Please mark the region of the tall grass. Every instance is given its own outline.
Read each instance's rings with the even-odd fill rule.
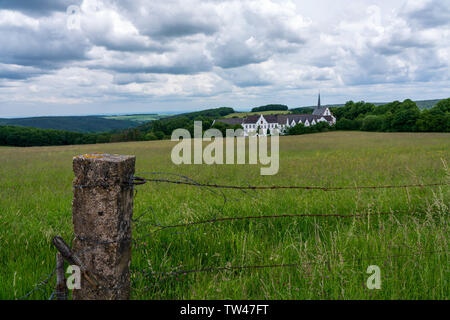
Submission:
[[[134,227],[133,238],[139,239],[133,249],[133,299],[449,299],[449,187],[367,190],[345,190],[333,192],[288,190],[251,192],[225,191],[226,204],[222,195],[200,188],[152,183],[138,187],[133,214],[141,219]],[[218,166],[196,165],[174,166],[169,159],[174,143],[166,141],[126,143],[89,146],[21,148],[0,148],[0,299],[16,299],[22,297],[55,267],[55,250],[51,244],[51,238],[58,233],[70,242],[73,237],[71,216],[72,184],[73,175],[71,168],[73,155],[91,152],[133,154],[137,156],[137,175],[147,172],[169,172],[185,175],[197,181],[223,184],[347,186],[435,183],[449,181],[450,134],[432,134],[333,132],[313,135],[280,138],[280,172],[275,176],[260,176],[258,165],[226,165]],[[158,231],[152,224],[163,225],[185,223],[222,216],[231,217],[283,214],[346,214],[392,212],[392,215],[344,219],[326,217],[288,218],[234,221]],[[166,272],[214,267],[283,264],[296,263],[298,267],[236,270],[229,270],[170,276],[143,276],[142,272]],[[368,265],[377,265],[381,268],[382,290],[368,290],[365,285],[368,276],[366,272]],[[31,299],[47,299],[52,291],[52,284],[31,294]]]

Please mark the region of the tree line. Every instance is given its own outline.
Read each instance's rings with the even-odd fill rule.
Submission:
[[[135,127],[138,125],[136,122],[128,120],[123,120],[109,119],[99,116],[59,116],[57,117],[36,117],[12,119],[0,119],[0,125],[19,126],[44,129],[51,129],[87,133],[92,133],[107,132],[113,130],[123,130],[129,128]]]
[[[0,126],[0,145],[7,146],[17,146],[21,147],[42,146],[74,145],[79,144],[86,144],[105,143],[110,141],[110,134],[87,134],[62,130],[46,129],[41,129],[29,127],[9,126]]]
[[[287,131],[287,135],[295,135],[322,132],[332,130],[353,130],[383,132],[450,132],[450,98],[440,101],[432,108],[421,111],[415,102],[409,99],[402,102],[396,101],[386,104],[377,106],[371,103],[349,101],[342,107],[338,107],[330,108],[337,120],[336,124],[332,126],[325,122],[321,122],[313,126],[306,127],[302,124],[298,124]]]
[[[415,103],[409,99],[402,102],[396,101],[384,105],[376,106],[370,103],[349,101],[342,108],[330,108],[337,120],[336,127],[337,130],[357,130],[368,131],[391,132],[450,132],[450,98],[440,101],[432,108],[421,111]]]
[[[288,106],[284,105],[276,104],[269,104],[271,105],[267,105],[253,108],[251,111],[252,112],[256,112],[273,111],[287,111],[289,110]]]

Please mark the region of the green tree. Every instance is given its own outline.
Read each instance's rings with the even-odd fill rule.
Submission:
[[[429,110],[424,110],[421,114],[419,118],[416,123],[417,130],[424,132],[449,132],[450,128],[450,112],[443,112],[441,107],[436,106]]]
[[[445,99],[438,102],[434,108],[436,108],[442,111],[443,112],[450,112],[450,98],[446,99]]]
[[[147,141],[158,140],[158,137],[154,134],[156,133],[150,132],[145,135],[145,140]]]
[[[401,103],[397,108],[393,114],[392,120],[390,125],[392,130],[394,131],[411,132],[416,131],[416,123],[419,118],[420,114],[420,110],[414,102],[408,99]]]
[[[361,126],[361,121],[359,120],[351,120],[346,118],[342,118],[338,120],[337,121],[335,126],[337,130],[360,130]]]
[[[382,116],[372,115],[367,115],[363,120],[361,129],[365,131],[381,131],[381,130],[383,126],[384,119]]]
[[[313,108],[303,107],[300,108],[290,109],[291,113],[294,114],[312,114],[314,110]]]

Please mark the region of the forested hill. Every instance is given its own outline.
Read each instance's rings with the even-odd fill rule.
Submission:
[[[84,133],[93,133],[106,132],[114,130],[122,130],[138,126],[138,122],[127,120],[106,119],[98,116],[68,116],[66,117],[37,117],[27,118],[5,119],[0,119],[0,125],[20,126],[37,128],[42,129],[48,129],[63,130]]]
[[[88,133],[74,132],[73,125],[70,130],[68,125],[61,130],[34,128],[15,125],[3,125],[0,122],[0,146],[19,146],[23,147],[36,146],[64,145],[79,144],[88,144],[131,141],[142,141],[149,140],[166,139],[170,138],[172,131],[178,128],[186,128],[192,132],[194,121],[202,121],[205,130],[210,128],[214,120],[235,112],[232,108],[217,108],[167,117],[159,120],[150,121],[137,127],[138,123],[134,121],[130,121],[133,127],[109,132],[97,133]],[[79,117],[84,121],[87,117]],[[98,125],[94,130],[100,129]],[[55,119],[61,119],[64,117],[58,117]],[[120,120],[108,120],[111,121],[122,121]],[[82,126],[86,126],[85,121]],[[71,119],[76,117],[67,117]]]
[[[194,121],[202,121],[203,127],[205,130],[211,127],[215,119],[224,117],[235,112],[233,108],[225,107],[203,110],[202,111],[186,113],[168,117],[158,120],[146,123],[136,128],[126,130],[113,136],[113,140],[117,139],[120,141],[126,141],[130,139],[143,140],[155,140],[169,138],[174,130],[180,128],[184,128],[193,133],[194,125]]]

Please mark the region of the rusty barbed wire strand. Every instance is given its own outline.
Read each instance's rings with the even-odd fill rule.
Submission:
[[[143,172],[138,175],[144,175],[148,174],[155,175],[163,175],[176,177],[180,180],[160,179],[162,178],[150,179],[136,176],[132,178],[132,183],[137,186],[145,184],[149,182],[164,183],[202,187],[206,188],[211,192],[215,193],[213,189],[234,189],[246,193],[249,191],[282,189],[293,189],[316,190],[329,191],[346,190],[399,188],[418,187],[429,187],[447,185],[450,183],[422,184],[377,186],[345,187],[328,187],[306,186],[252,186],[249,184],[246,186],[226,185],[222,185],[206,183],[201,183],[183,175],[173,173],[161,172]],[[167,229],[171,229],[181,227],[185,227],[217,222],[238,220],[251,219],[302,217],[314,216],[319,217],[335,217],[346,218],[363,216],[367,215],[353,215],[349,216],[337,215],[285,215],[232,218],[217,218],[220,214],[216,214],[214,218],[208,220],[174,225],[164,225],[158,221],[155,223],[142,223],[147,225],[151,225],[159,229],[145,235],[148,236],[155,232]],[[221,191],[221,195],[224,199],[223,207],[218,211],[222,213],[227,202],[227,198],[225,193]],[[140,219],[146,214],[145,212],[132,222],[140,222]],[[151,206],[149,211],[154,212]],[[174,232],[180,234],[186,232]],[[391,213],[381,213],[386,215]],[[156,217],[153,213],[152,215]]]
[[[47,275],[47,277],[43,280],[36,284],[34,288],[17,300],[22,300],[27,298],[32,295],[35,291],[40,290],[44,290],[41,288],[47,286],[54,275],[55,275],[56,271],[56,266],[51,273]]]
[[[282,186],[278,185],[270,186],[249,186],[223,185],[203,183],[195,183],[187,181],[172,180],[166,179],[151,179],[139,177],[134,177],[133,182],[134,185],[142,185],[148,182],[166,183],[173,184],[193,186],[200,187],[222,189],[249,190],[266,190],[289,189],[312,190],[328,191],[349,190],[372,189],[385,189],[408,188],[418,188],[429,187],[446,186],[450,185],[450,182],[427,184],[394,185],[374,186],[355,186],[333,187],[305,186]]]
[[[160,276],[175,276],[183,274],[184,275],[198,273],[209,272],[241,270],[250,269],[257,269],[280,268],[287,268],[300,267],[300,266],[317,264],[320,262],[309,262],[307,263],[292,263],[284,264],[262,265],[247,265],[235,266],[213,267],[199,269],[183,270],[167,272],[154,272],[150,273],[143,270],[137,272],[141,274],[143,277]],[[404,257],[413,257],[421,255],[426,255],[424,256],[432,255],[438,253],[443,253],[447,254],[450,253],[450,250],[438,250],[436,251],[421,252],[412,254],[404,254],[381,256],[376,256],[359,258],[360,261],[379,259],[394,259]]]
[[[224,200],[219,210],[217,210],[213,218],[216,218],[223,214],[225,207],[229,200],[227,195],[224,191],[220,190],[215,190],[212,188],[205,188],[214,195],[220,196]],[[192,179],[187,176],[182,175],[173,173],[161,172],[145,172],[139,174],[163,175],[176,177],[182,180],[177,181],[189,182],[193,185],[200,185],[200,183]],[[152,206],[150,206],[148,211],[142,214],[137,218],[131,221],[135,223],[139,223],[141,218],[145,215],[149,213],[155,217],[156,223],[150,224],[157,227],[163,228],[163,226],[157,219]],[[196,229],[192,229],[186,232],[172,232],[175,234],[187,234],[185,233],[198,230],[197,227]],[[135,177],[133,177],[130,183],[134,185],[133,182]],[[150,232],[144,236],[150,236],[151,234]],[[242,191],[243,193],[247,193],[246,191]],[[137,241],[141,239],[133,239]],[[144,224],[148,224],[150,223],[142,223]],[[137,188],[134,189],[137,190]]]
[[[143,222],[142,225],[149,225],[160,228],[160,229],[154,231],[154,232],[172,228],[178,228],[204,224],[222,222],[244,220],[270,219],[289,218],[298,218],[303,217],[307,218],[311,217],[328,218],[341,218],[345,219],[366,217],[373,216],[396,215],[402,214],[398,212],[380,212],[376,213],[354,214],[284,214],[280,215],[260,216],[231,217],[215,218],[211,219],[181,224],[169,225],[158,224],[147,222]]]

